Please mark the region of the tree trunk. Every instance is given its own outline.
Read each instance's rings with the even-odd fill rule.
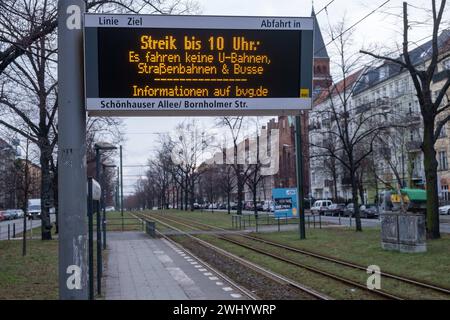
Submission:
[[[351,179],[352,193],[352,200],[354,208],[355,223],[356,227],[356,231],[362,231],[360,212],[358,202],[358,189],[354,170],[350,170]]]
[[[256,218],[258,215],[256,204],[257,193],[256,190],[257,186],[256,185],[252,186],[254,187],[252,191],[253,195],[253,198],[254,214]]]
[[[52,240],[51,231],[52,227],[51,224],[49,210],[51,206],[52,202],[52,179],[50,171],[50,163],[49,159],[52,155],[48,141],[40,141],[40,154],[41,176],[41,234],[42,240]],[[41,138],[40,140],[46,140]]]
[[[427,238],[432,239],[436,239],[440,238],[440,227],[439,223],[438,198],[437,172],[438,162],[436,159],[436,152],[434,148],[434,141],[433,137],[434,133],[434,120],[426,121],[429,120],[424,117],[424,132],[422,148],[424,159],[424,166],[426,181],[427,210],[426,215]]]
[[[237,214],[240,215],[242,214],[242,209],[243,211],[242,205],[243,195],[244,183],[243,178],[241,174],[241,169],[240,165],[236,165],[238,166],[237,175],[237,201],[238,199],[237,208]]]
[[[231,214],[230,201],[230,191],[228,191],[227,194],[227,206],[228,214]]]

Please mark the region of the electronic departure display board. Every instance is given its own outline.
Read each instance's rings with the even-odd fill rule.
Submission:
[[[313,18],[283,17],[182,16],[150,15],[119,15],[85,14],[85,71],[86,107],[90,115],[141,115],[182,116],[186,115],[201,116],[228,115],[293,115],[311,107],[313,46]]]

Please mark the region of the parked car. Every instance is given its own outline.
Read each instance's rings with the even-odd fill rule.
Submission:
[[[200,209],[200,205],[198,203],[194,203],[193,205],[194,209]]]
[[[0,211],[0,221],[4,221],[5,219],[4,215],[4,211]]]
[[[24,211],[21,209],[15,209],[17,216],[18,220],[19,219],[24,217]]]
[[[354,205],[353,203],[349,203],[349,205],[348,203],[344,210],[344,216],[349,216],[353,217],[354,213]]]
[[[360,210],[360,216],[364,218],[374,218],[378,216],[378,212],[377,207],[375,204],[368,204],[364,205],[361,205]]]
[[[324,214],[327,215],[335,216],[342,215],[344,214],[345,206],[345,204],[332,204],[325,210]]]
[[[237,210],[237,203],[233,202],[230,203],[231,209],[232,210]]]
[[[226,203],[222,203],[219,205],[219,209],[223,210],[227,209],[227,204]]]
[[[14,209],[9,209],[5,211],[5,215],[6,215],[8,220],[13,220],[18,218],[18,214],[16,210]]]
[[[442,215],[450,215],[450,205],[445,205],[447,206],[443,206],[439,207],[439,214]]]
[[[110,212],[115,211],[115,207],[113,206],[107,206],[105,209],[106,212]]]
[[[311,213],[314,214],[322,214],[326,211],[329,206],[333,204],[331,200],[316,200],[311,208]]]
[[[269,212],[271,208],[271,205],[272,201],[268,200],[266,200],[262,202],[262,210],[265,211]]]

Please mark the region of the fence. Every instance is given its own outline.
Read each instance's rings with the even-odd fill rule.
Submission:
[[[254,227],[256,232],[258,232],[260,226],[277,226],[277,230],[281,232],[281,225],[295,225],[299,224],[299,218],[289,217],[287,214],[283,217],[278,216],[276,217],[272,214],[261,213],[257,215],[252,214],[242,215],[232,215],[232,229],[236,229],[243,230]],[[322,228],[322,217],[319,215],[305,215],[306,224],[309,228],[314,227]]]

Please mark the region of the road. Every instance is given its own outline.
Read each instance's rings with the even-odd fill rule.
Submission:
[[[0,240],[7,240],[8,238],[8,225],[10,225],[10,236],[12,239],[13,235],[13,226],[15,223],[15,231],[17,235],[23,231],[23,218],[19,219],[4,221],[0,222]],[[27,230],[30,230],[30,228],[34,228],[42,226],[41,225],[41,220],[27,220]],[[54,222],[55,220],[55,215],[51,213],[50,218],[51,216],[51,221]],[[38,231],[36,234],[38,237],[40,234]]]

